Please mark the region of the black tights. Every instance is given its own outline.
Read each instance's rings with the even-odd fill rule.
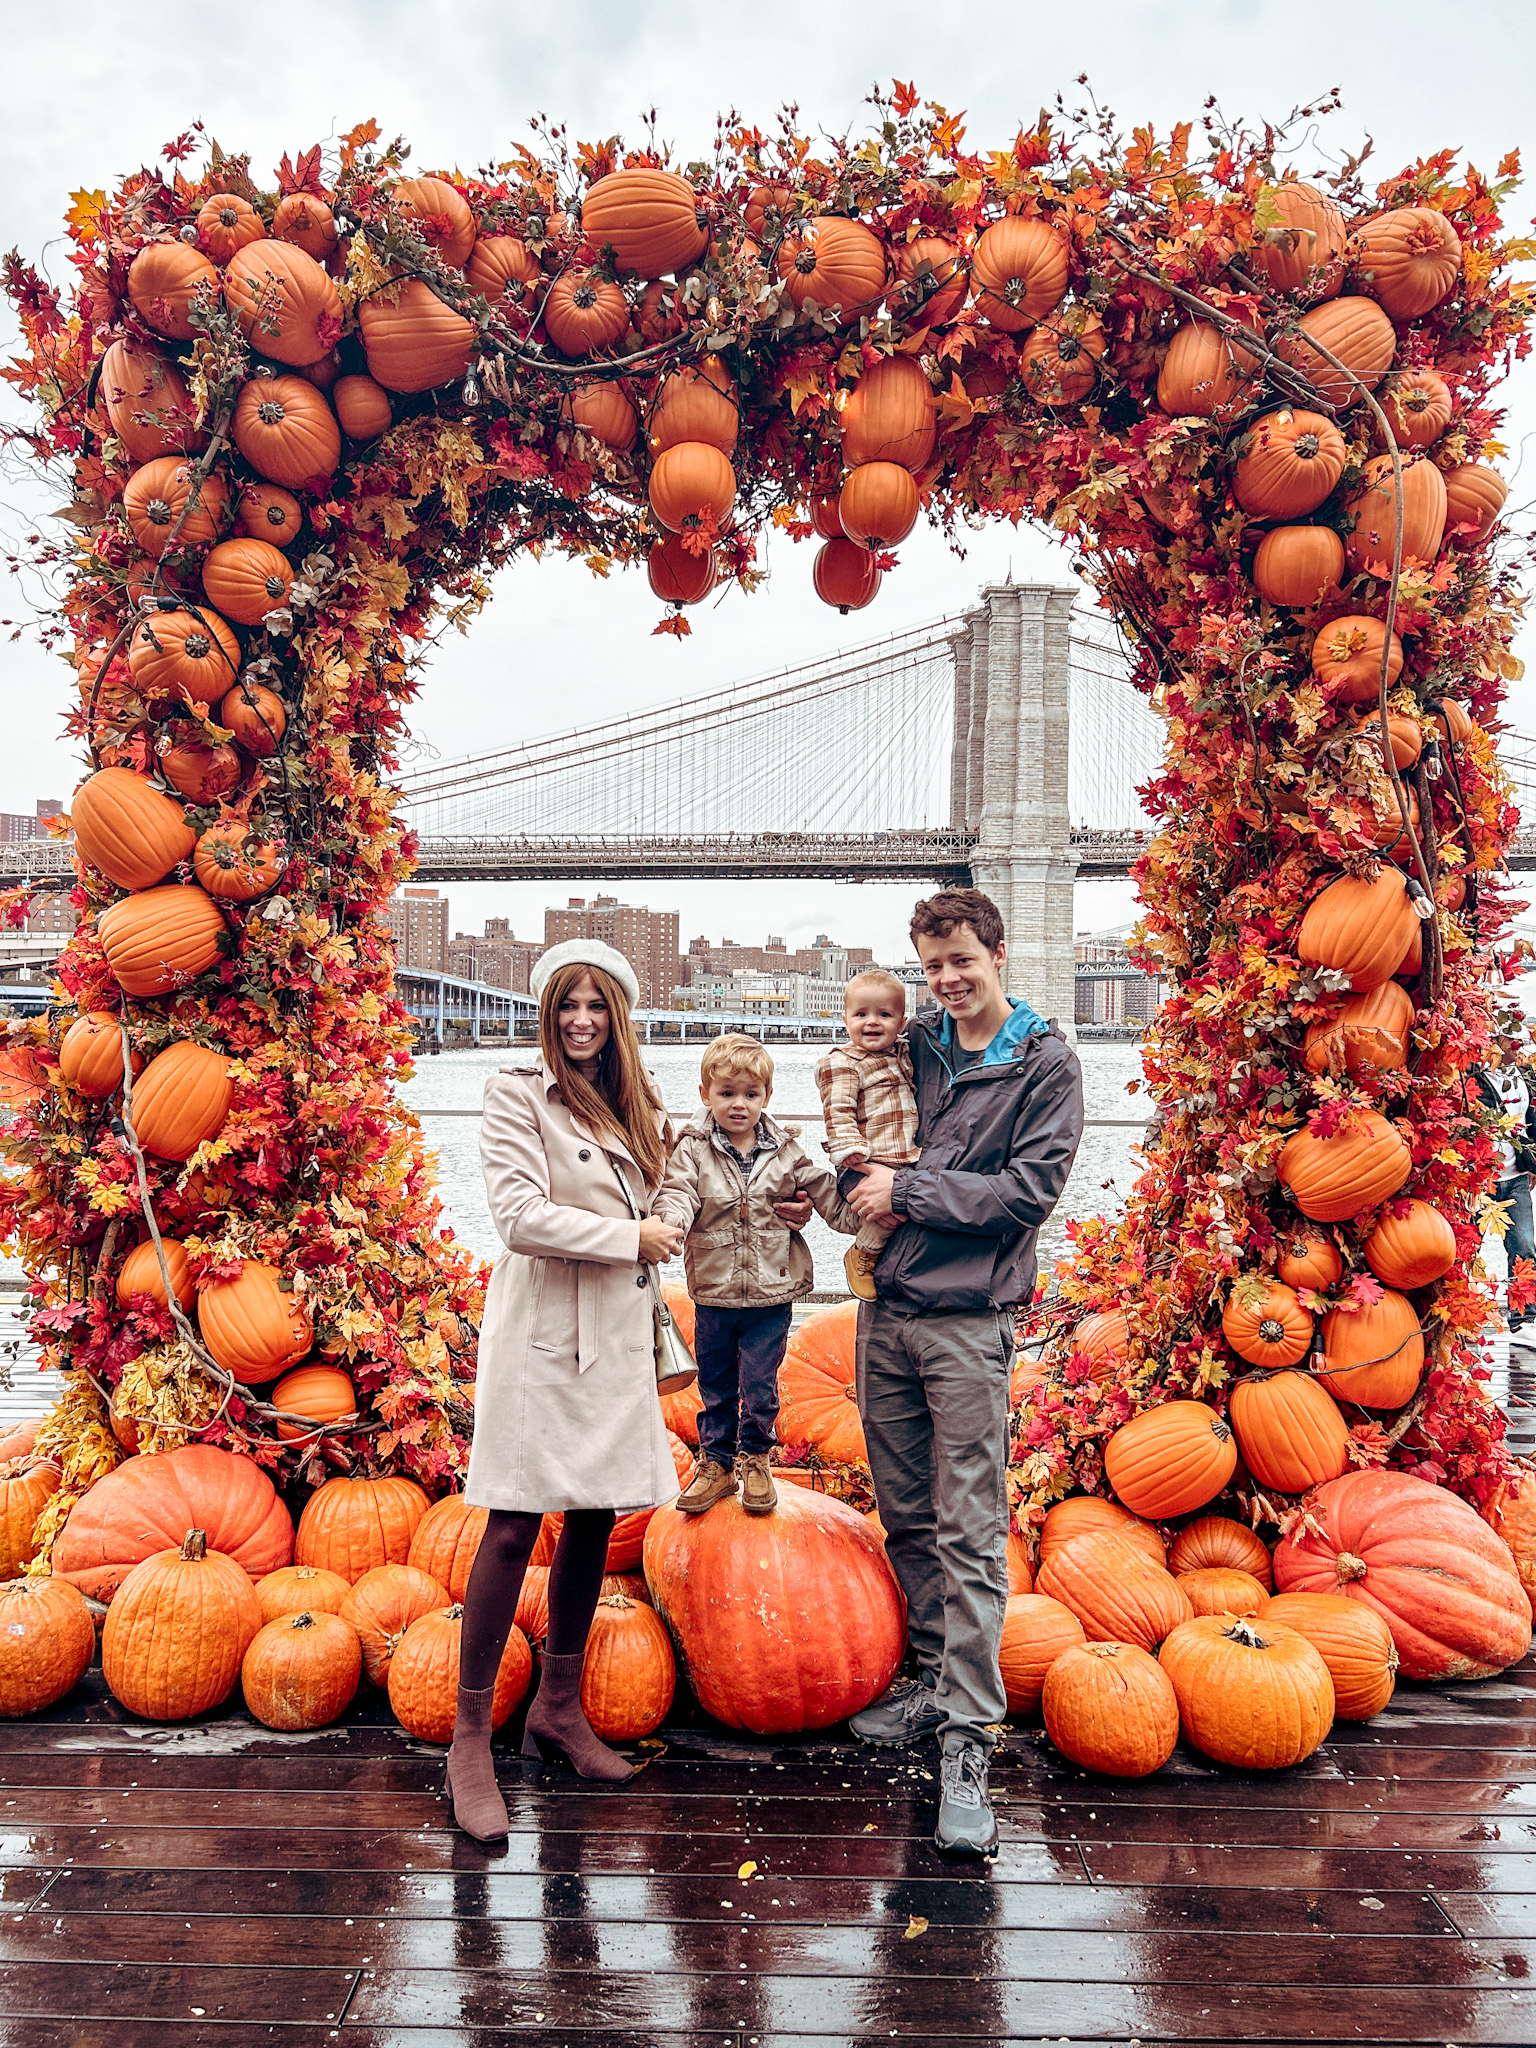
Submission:
[[[528,1561],[539,1535],[541,1515],[492,1510],[473,1565],[465,1597],[461,1645],[460,1682],[468,1691],[492,1687],[511,1628]],[[556,1656],[579,1654],[584,1648],[604,1575],[608,1542],[616,1519],[613,1510],[568,1510],[552,1563],[549,1587],[549,1631],[545,1653]]]

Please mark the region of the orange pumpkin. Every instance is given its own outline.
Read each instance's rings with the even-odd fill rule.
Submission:
[[[1342,1129],[1321,1138],[1304,1129],[1293,1134],[1281,1152],[1278,1170],[1280,1185],[1303,1215],[1316,1222],[1346,1221],[1394,1195],[1412,1171],[1411,1151],[1398,1129],[1376,1111],[1354,1111]]]
[[[595,181],[583,199],[581,221],[584,240],[600,253],[610,248],[618,274],[651,279],[674,273],[694,262],[706,248],[707,232],[699,214],[699,199],[686,179],[674,173],[651,167],[617,170]]]
[[[461,380],[476,346],[475,326],[449,307],[419,278],[392,283],[385,295],[370,296],[358,304],[358,323],[370,375],[387,391],[416,393]]]
[[[1433,309],[1453,290],[1462,268],[1462,246],[1456,230],[1443,214],[1427,206],[1395,209],[1366,222],[1356,233],[1354,245],[1355,264],[1366,289],[1394,321],[1410,321]]]
[[[1443,475],[1447,494],[1446,533],[1462,546],[1474,546],[1483,540],[1492,529],[1507,498],[1507,485],[1498,471],[1483,463],[1472,462],[1459,465]]]
[[[1176,1536],[1168,1554],[1168,1566],[1177,1578],[1200,1569],[1227,1568],[1244,1572],[1268,1592],[1273,1583],[1270,1554],[1265,1544],[1252,1530],[1229,1518],[1205,1515],[1186,1525]]]
[[[1230,1415],[1242,1460],[1261,1486],[1295,1495],[1338,1476],[1348,1466],[1349,1428],[1328,1390],[1304,1372],[1288,1370],[1239,1380],[1231,1391]]]
[[[1419,922],[1401,871],[1385,866],[1372,879],[1342,875],[1325,886],[1306,909],[1296,935],[1297,956],[1307,963],[1347,973],[1354,990],[1366,993],[1391,978]]]
[[[79,1015],[61,1040],[58,1069],[64,1081],[88,1098],[100,1099],[116,1093],[123,1083],[122,1037],[117,1017],[108,1012],[90,1012]],[[137,1076],[143,1065],[142,1055],[130,1051],[131,1072]]]
[[[1360,715],[1355,724],[1356,737],[1367,744],[1384,765],[1386,752],[1389,748],[1394,765],[1401,770],[1412,766],[1422,753],[1424,738],[1423,729],[1417,718],[1405,714],[1389,712],[1385,726],[1386,747],[1383,746],[1383,728],[1379,710],[1373,708]]]
[[[525,1572],[514,1617],[515,1624],[531,1643],[542,1644],[547,1637],[549,1626],[549,1588],[550,1566],[530,1563]]]
[[[651,509],[662,526],[672,533],[710,523],[718,525],[729,512],[736,494],[736,475],[721,450],[707,443],[689,442],[670,446],[659,455],[652,469],[648,492]]]
[[[1311,660],[1314,674],[1331,692],[1342,703],[1377,703],[1382,677],[1382,652],[1387,633],[1383,621],[1352,615],[1336,619],[1320,629],[1313,644]],[[1395,631],[1391,636],[1385,680],[1389,690],[1402,673],[1404,654],[1401,641]]]
[[[1339,1594],[1290,1592],[1276,1595],[1265,1611],[1265,1624],[1286,1626],[1312,1644],[1327,1666],[1334,1689],[1336,1718],[1367,1721],[1385,1709],[1394,1692],[1399,1660],[1390,1630],[1384,1618],[1368,1606]]]
[[[321,263],[291,240],[252,240],[229,260],[222,287],[227,307],[254,349],[264,356],[297,368],[315,363],[333,349],[342,331],[342,306],[336,285]]]
[[[1080,403],[1092,393],[1099,380],[1099,365],[1106,347],[1106,335],[1099,317],[1081,307],[1073,307],[1032,331],[1020,352],[1020,374],[1027,391],[1040,403],[1053,407]]]
[[[202,1281],[199,1291],[198,1316],[203,1342],[216,1363],[244,1384],[272,1380],[309,1350],[314,1339],[311,1319],[299,1295],[281,1286],[282,1276],[276,1268],[261,1261],[243,1260],[237,1277]],[[303,1554],[296,1561],[330,1565],[328,1557]],[[316,1504],[313,1497],[304,1512],[307,1516]]]
[[[571,271],[559,275],[548,291],[543,308],[544,325],[551,342],[564,356],[580,358],[605,350],[621,339],[629,324],[629,306],[620,287],[597,270]]]
[[[338,1614],[351,1589],[349,1582],[339,1574],[306,1565],[287,1565],[255,1581],[256,1597],[265,1623],[302,1612]]]
[[[109,1689],[129,1710],[153,1721],[194,1719],[220,1704],[234,1688],[243,1659],[263,1623],[249,1576],[231,1557],[208,1549],[204,1531],[193,1528],[178,1549],[165,1549],[132,1567],[112,1599],[102,1638],[102,1672]]]
[[[1068,246],[1065,237],[1042,220],[1010,215],[986,228],[978,238],[972,261],[972,275],[976,287],[975,314],[1005,332],[1022,332],[1050,315],[1065,295],[1068,277]]]
[[[1343,215],[1336,204],[1310,184],[1290,180],[1262,188],[1252,250],[1247,252],[1246,266],[1278,292],[1297,293],[1313,300],[1336,296],[1342,283],[1347,232]]]
[[[1331,494],[1343,473],[1346,457],[1345,441],[1335,425],[1321,414],[1286,407],[1265,415],[1243,438],[1233,476],[1233,493],[1244,512],[1266,519],[1295,519],[1314,511]]]
[[[857,1303],[848,1303],[817,1311],[794,1326],[779,1371],[779,1411],[775,1428],[781,1442],[791,1449],[813,1448],[821,1458],[837,1464],[867,1467],[867,1447],[854,1389]]]
[[[1059,1501],[1047,1512],[1041,1532],[1039,1552],[1041,1565],[1057,1548],[1083,1534],[1112,1533],[1145,1560],[1162,1568],[1166,1563],[1165,1547],[1156,1529],[1116,1502],[1099,1495],[1079,1495]]]
[[[796,195],[793,187],[783,183],[764,183],[753,186],[748,192],[744,215],[747,232],[759,242],[772,240],[785,226],[793,211]]]
[[[211,310],[218,300],[218,274],[213,264],[197,250],[177,240],[147,244],[133,259],[128,274],[128,294],[137,312],[156,333],[171,339],[190,340],[196,331],[190,316],[194,301]]]
[[[1271,1620],[1267,1612],[1254,1619],[1213,1615],[1195,1618],[1168,1636],[1158,1662],[1173,1684],[1183,1733],[1201,1754],[1242,1769],[1289,1768],[1318,1749],[1331,1728],[1335,1704],[1331,1679],[1322,1657],[1303,1636]]]
[[[1314,1021],[1307,1029],[1304,1044],[1304,1063],[1313,1073],[1342,1073],[1351,1068],[1374,1068],[1382,1071],[1399,1070],[1407,1065],[1408,1038],[1415,1014],[1413,1000],[1397,981],[1388,981],[1366,992],[1346,999],[1333,1017]]]
[[[1321,400],[1342,413],[1361,401],[1362,390],[1373,391],[1391,366],[1396,349],[1396,336],[1390,320],[1376,303],[1367,298],[1347,295],[1316,307],[1295,323],[1300,332],[1282,332],[1275,341],[1275,354],[1307,378]],[[1336,369],[1308,343],[1310,335],[1345,367]]]
[[[135,540],[145,556],[157,562],[169,547],[202,547],[216,539],[228,515],[228,486],[217,469],[200,475],[198,463],[172,453],[147,462],[134,472],[123,491],[123,508]]]
[[[594,380],[577,388],[572,396],[570,406],[572,423],[598,442],[620,453],[632,447],[638,431],[637,416],[621,385],[614,381]]]
[[[202,579],[205,596],[221,615],[243,625],[258,626],[269,612],[286,604],[293,577],[291,565],[277,548],[261,540],[235,538],[212,549],[202,564]]]
[[[1156,396],[1161,410],[1176,417],[1199,416],[1226,422],[1251,403],[1259,374],[1264,343],[1255,335],[1249,348],[1242,334],[1194,319],[1176,329],[1160,367]]]
[[[1364,1248],[1370,1269],[1387,1285],[1398,1290],[1427,1286],[1447,1273],[1456,1262],[1455,1229],[1437,1209],[1420,1199],[1388,1204]]]
[[[1318,1376],[1322,1385],[1340,1401],[1378,1409],[1399,1408],[1411,1398],[1417,1387],[1424,1363],[1424,1344],[1417,1313],[1405,1295],[1389,1288],[1378,1302],[1359,1305],[1348,1312],[1333,1309],[1323,1320],[1323,1344],[1327,1369]]]
[[[69,817],[80,857],[118,887],[131,890],[150,889],[191,853],[195,839],[182,806],[137,774],[121,766],[101,769],[75,791]]]
[[[59,1577],[19,1577],[0,1583],[0,1720],[36,1714],[71,1692],[90,1665],[96,1648],[96,1629],[85,1599],[75,1587]]]
[[[1389,378],[1377,397],[1399,449],[1427,449],[1449,428],[1454,407],[1450,387],[1433,369],[1423,368],[1398,372]],[[1379,425],[1376,430],[1377,446],[1385,446]]]
[[[488,1510],[469,1506],[462,1493],[450,1494],[433,1503],[421,1519],[412,1535],[407,1560],[412,1566],[430,1575],[445,1587],[452,1602],[464,1600],[470,1573],[488,1522]]]
[[[916,524],[920,505],[918,490],[909,471],[894,462],[876,462],[859,465],[850,472],[838,500],[839,519],[847,539],[876,551],[892,547],[908,536]]]
[[[265,541],[279,548],[291,546],[301,533],[303,515],[301,505],[291,494],[269,483],[244,483],[239,490],[235,521],[238,531],[246,537]]]
[[[300,376],[256,376],[242,387],[236,405],[231,434],[237,448],[258,475],[289,490],[324,489],[341,458],[341,431],[325,395]]]
[[[1086,1641],[1082,1622],[1060,1601],[1037,1593],[1010,1594],[1006,1604],[999,1657],[1009,1714],[1022,1715],[1034,1712],[1038,1707],[1048,1671],[1063,1652]]]
[[[267,1727],[285,1731],[309,1730],[338,1719],[356,1695],[363,1657],[356,1630],[336,1614],[304,1611],[267,1621],[258,1632],[241,1662],[241,1683],[246,1704],[256,1719]]]
[[[285,1375],[272,1389],[271,1406],[288,1414],[300,1416],[312,1426],[307,1429],[300,1423],[278,1420],[274,1425],[278,1436],[285,1441],[315,1443],[318,1429],[328,1424],[357,1419],[357,1399],[352,1380],[344,1371],[328,1365],[307,1365]]]
[[[1525,1462],[1514,1463],[1489,1496],[1482,1509],[1483,1518],[1509,1548],[1522,1584],[1536,1614],[1536,1475]],[[0,1443],[0,1456],[5,1451]]]
[[[1345,545],[1331,527],[1289,524],[1269,531],[1260,543],[1254,559],[1252,576],[1259,593],[1273,605],[1294,609],[1309,608],[1337,589],[1344,569]]]
[[[537,259],[520,238],[507,235],[489,235],[478,238],[465,266],[466,277],[471,287],[497,309],[532,305],[534,297],[531,288],[541,282],[543,276]]]
[[[1193,1611],[1171,1573],[1146,1561],[1111,1533],[1086,1534],[1058,1547],[1041,1563],[1036,1593],[1057,1600],[1078,1618],[1089,1641],[1125,1641],[1151,1652],[1178,1624],[1189,1619]]]
[[[285,852],[273,842],[257,840],[251,828],[243,820],[233,818],[210,827],[197,841],[194,856],[194,872],[210,896],[220,901],[248,902],[274,888],[288,865]]]
[[[196,805],[205,806],[216,803],[237,789],[245,771],[245,766],[237,750],[229,745],[213,745],[199,738],[172,739],[171,735],[162,735],[155,749],[160,772],[171,786]]]
[[[221,955],[226,927],[218,907],[202,888],[173,884],[147,889],[120,900],[100,916],[96,930],[111,971],[125,993],[138,997],[161,995],[190,984],[214,965]]]
[[[1377,456],[1365,465],[1361,487],[1347,498],[1345,512],[1354,521],[1344,547],[1352,574],[1389,575],[1394,553],[1396,489],[1391,456]],[[1418,456],[1402,460],[1402,557],[1405,562],[1432,563],[1439,553],[1447,515],[1447,492],[1442,474],[1429,459]]]
[[[649,1604],[635,1601],[620,1591],[600,1596],[585,1645],[580,1692],[582,1709],[597,1736],[610,1743],[624,1743],[649,1737],[664,1722],[675,1695],[676,1669],[671,1643],[665,1627]]]
[[[116,1284],[116,1298],[120,1306],[129,1307],[137,1296],[146,1296],[163,1308],[169,1304],[167,1290],[154,1240],[147,1239],[128,1254],[119,1272]],[[175,1238],[162,1237],[160,1245],[173,1292],[183,1313],[190,1313],[195,1303],[196,1291],[185,1246]]]
[[[477,239],[474,217],[466,200],[451,183],[439,177],[427,176],[400,180],[389,195],[392,203],[408,220],[445,264],[463,269]]]
[[[1213,1409],[1198,1401],[1173,1400],[1133,1417],[1110,1436],[1104,1451],[1106,1476],[1117,1497],[1136,1514],[1159,1519],[1189,1512],[1208,1503],[1226,1487],[1236,1470],[1237,1452],[1230,1430]]]
[[[28,1455],[0,1462],[0,1583],[26,1571],[38,1551],[33,1534],[38,1517],[60,1485],[60,1467],[51,1461]]]
[[[955,244],[942,237],[922,236],[894,250],[897,271],[907,289],[905,294],[892,294],[892,304],[901,308],[911,324],[927,327],[944,325],[954,319],[964,302],[970,281],[964,260]]]
[[[1114,1310],[1086,1316],[1075,1328],[1072,1334],[1071,1347],[1073,1355],[1087,1359],[1094,1367],[1102,1367],[1123,1359],[1128,1355],[1130,1338],[1128,1320],[1122,1311]]]
[[[1244,1361],[1274,1370],[1296,1364],[1310,1349],[1313,1327],[1312,1316],[1301,1307],[1294,1292],[1288,1285],[1254,1279],[1248,1288],[1241,1280],[1223,1309],[1222,1328],[1227,1342]]]
[[[665,604],[683,605],[699,602],[715,588],[718,577],[718,561],[713,551],[691,552],[679,536],[670,535],[652,546],[647,555],[647,574],[652,591]]]
[[[817,554],[813,568],[813,584],[819,598],[843,614],[866,607],[877,595],[882,579],[882,572],[870,552],[852,540],[843,537],[826,541]]]
[[[775,260],[777,273],[796,308],[812,302],[822,311],[835,311],[846,325],[876,305],[884,290],[887,277],[886,254],[878,238],[859,222],[831,215],[819,215],[788,230],[781,238]]]
[[[1177,1582],[1197,1616],[1214,1614],[1253,1615],[1267,1607],[1269,1593],[1257,1578],[1239,1569],[1221,1566],[1196,1568],[1179,1575]]]
[[[1027,1539],[1010,1529],[1005,1546],[1005,1558],[1009,1595],[1033,1592],[1034,1570]]]
[[[319,262],[328,264],[335,256],[340,242],[332,210],[324,200],[311,192],[299,191],[284,194],[278,201],[273,213],[272,233],[275,238],[293,243]]]
[[[332,389],[332,402],[343,433],[351,440],[361,442],[372,440],[388,432],[394,420],[389,397],[383,386],[369,375],[356,374],[339,378]]]
[[[456,1604],[419,1617],[407,1630],[390,1661],[388,1701],[405,1732],[420,1740],[446,1744],[453,1738],[459,1676],[462,1607]],[[527,1692],[532,1673],[532,1654],[526,1639],[514,1624],[494,1679],[491,1714],[492,1729],[502,1726]]]
[[[731,380],[719,356],[707,356],[699,366],[687,366],[663,380],[648,422],[648,440],[654,454],[684,442],[706,442],[728,456],[735,450],[739,428],[739,406]]]
[[[1143,1777],[1160,1768],[1170,1758],[1179,1736],[1179,1709],[1172,1685],[1154,1657],[1132,1644],[1097,1640],[1064,1650],[1045,1678],[1041,1702],[1046,1731],[1061,1754],[1083,1767],[1112,1777]]]
[[[233,732],[238,743],[249,753],[259,759],[269,758],[277,752],[287,727],[286,709],[277,694],[266,686],[242,680],[218,702],[217,721]]]
[[[920,469],[932,456],[936,435],[936,401],[925,372],[910,356],[896,356],[884,359],[863,373],[850,392],[840,420],[844,461],[852,468],[868,463],[890,462],[912,470]]]
[[[214,610],[187,605],[141,616],[129,644],[129,665],[135,689],[151,708],[173,708],[189,703],[205,709],[218,701],[230,688],[240,667],[240,649],[235,633]]]
[[[261,239],[266,233],[260,216],[246,199],[234,193],[224,192],[212,195],[199,210],[195,223],[199,245],[214,264],[225,265],[244,247]]]
[[[294,1544],[294,1561],[334,1570],[354,1585],[366,1572],[384,1564],[407,1562],[413,1537],[429,1506],[424,1491],[412,1480],[394,1476],[375,1479],[330,1478],[312,1494],[302,1511]]]
[[[197,425],[195,402],[181,370],[165,356],[127,337],[114,341],[103,356],[97,382],[96,397],[111,430],[132,462],[146,464],[164,456],[193,453],[206,445],[207,433]]]
[[[341,1618],[353,1627],[361,1641],[363,1671],[371,1683],[382,1688],[387,1686],[391,1659],[412,1622],[449,1604],[444,1587],[429,1574],[408,1564],[390,1563],[370,1568],[351,1585],[339,1611]]]

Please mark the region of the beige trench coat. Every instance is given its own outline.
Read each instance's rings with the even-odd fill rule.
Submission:
[[[531,1513],[584,1508],[638,1509],[674,1497],[678,1485],[655,1388],[652,1304],[647,1268],[638,1262],[639,1227],[616,1177],[622,1170],[642,1215],[650,1203],[640,1170],[616,1142],[601,1143],[566,1110],[541,1059],[527,1067],[500,1071],[486,1082],[480,1151],[491,1213],[506,1250],[493,1269],[479,1343],[476,1414],[465,1497],[474,1506]]]

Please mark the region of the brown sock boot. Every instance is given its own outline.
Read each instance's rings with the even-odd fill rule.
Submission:
[[[553,1656],[545,1654],[538,1691],[527,1717],[522,1753],[526,1757],[563,1756],[581,1777],[618,1783],[633,1776],[633,1765],[601,1741],[592,1729],[580,1704],[580,1685],[584,1654]]]
[[[458,1690],[454,1734],[447,1760],[445,1781],[458,1827],[478,1841],[492,1841],[505,1838],[509,1830],[508,1815],[498,1787],[490,1749],[491,1721],[494,1687],[474,1692],[461,1686]]]

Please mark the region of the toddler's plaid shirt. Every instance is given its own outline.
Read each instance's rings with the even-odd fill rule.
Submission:
[[[816,1063],[815,1080],[823,1102],[828,1154],[837,1167],[850,1155],[861,1154],[871,1163],[892,1166],[910,1163],[919,1156],[916,1144],[917,1111],[909,1047],[901,1038],[892,1050],[877,1052],[860,1051],[849,1045],[834,1046]]]

